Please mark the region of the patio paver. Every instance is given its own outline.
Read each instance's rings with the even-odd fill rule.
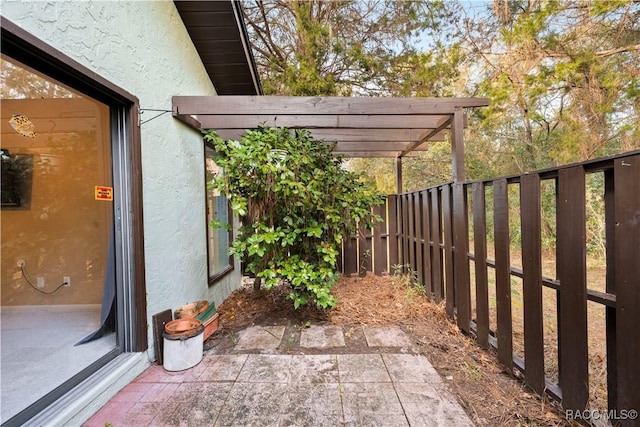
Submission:
[[[392,382],[383,361],[379,354],[346,354],[342,355],[338,355],[338,364],[341,383],[353,383],[370,382],[383,383]]]
[[[402,334],[387,328],[384,337],[393,337],[385,341],[389,347],[380,353],[356,354],[264,354],[264,350],[285,353],[286,349],[278,349],[274,335],[283,338],[284,328],[266,333],[263,327],[253,327],[244,331],[230,354],[207,354],[197,366],[182,372],[167,372],[160,366],[152,366],[113,398],[83,425],[90,427],[104,427],[106,422],[114,426],[279,426],[473,426],[470,420],[427,359],[422,355],[392,353],[402,342]],[[254,336],[264,337],[265,333],[273,339],[260,341],[262,349],[241,340]],[[369,328],[369,338],[376,337],[375,328]]]
[[[300,344],[301,347],[312,348],[320,348],[341,347],[345,347],[345,340],[343,331],[341,326],[333,325],[312,325],[308,328],[306,328],[301,331]]]
[[[397,427],[409,425],[404,413],[402,405],[396,393],[392,383],[373,383],[352,383],[342,384],[343,392],[343,400],[344,421],[347,426],[365,425],[370,426],[392,426]]]
[[[338,359],[336,355],[293,355],[291,362],[290,382],[304,384],[308,383],[339,383]]]
[[[401,330],[400,328],[392,326],[388,327],[373,327],[363,326],[363,329],[366,340],[369,347],[411,347],[411,341],[408,335]]]
[[[472,427],[473,424],[459,404],[447,393],[441,391],[427,383],[422,382],[418,383],[398,383],[394,385],[398,396],[403,406],[404,411],[411,426],[435,426],[450,427],[448,426]]]
[[[382,358],[393,382],[398,383],[409,382],[413,383],[418,382],[437,384],[441,382],[441,378],[437,372],[426,358],[420,355],[402,354],[383,354]]]
[[[235,347],[236,350],[270,350],[275,349],[279,346],[285,331],[285,326],[252,326],[241,332],[240,337]]]
[[[250,354],[237,379],[238,382],[261,383],[288,383],[290,375],[290,368],[292,356],[284,355],[258,355]]]

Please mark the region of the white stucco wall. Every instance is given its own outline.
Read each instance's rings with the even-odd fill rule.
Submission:
[[[3,0],[1,12],[4,17],[138,98],[141,108],[171,109],[171,97],[175,95],[214,95],[215,91],[172,1],[85,1],[19,1]],[[202,140],[198,133],[166,114],[141,126],[147,305],[149,324],[152,315],[168,308],[174,309],[186,303],[202,299],[213,299],[217,305],[234,289],[240,285],[240,266],[210,289],[207,284],[204,185],[204,164]],[[149,327],[149,356],[153,358],[152,332]],[[142,114],[142,121],[158,113],[149,112]]]

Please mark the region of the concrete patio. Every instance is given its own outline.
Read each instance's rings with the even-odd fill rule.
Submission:
[[[361,354],[345,354],[345,339],[341,326],[314,326],[300,330],[299,347],[316,351],[323,349],[322,354],[285,354],[282,339],[285,334],[285,326],[252,326],[241,332],[232,351],[227,354],[210,354],[216,351],[207,351],[202,361],[194,368],[180,372],[168,372],[158,365],[152,366],[113,398],[84,425],[89,426],[279,426],[473,426],[461,407],[448,391],[446,385],[425,357],[411,352],[411,339],[398,328],[362,328],[371,353]]]

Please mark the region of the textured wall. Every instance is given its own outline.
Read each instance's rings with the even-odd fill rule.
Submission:
[[[2,0],[2,15],[21,27],[139,98],[141,108],[170,109],[172,95],[215,95],[214,90],[172,1],[85,2],[69,1],[33,2]],[[144,195],[146,278],[149,316],[168,308],[175,308],[188,302],[208,298],[220,304],[223,298],[240,283],[239,269],[211,288],[207,287],[204,186],[204,163],[201,136],[167,114],[141,126]],[[148,112],[142,115],[143,121],[156,113]],[[152,350],[150,329],[149,338]]]

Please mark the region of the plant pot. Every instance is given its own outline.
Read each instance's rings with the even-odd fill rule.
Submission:
[[[175,310],[175,318],[178,319],[195,318],[199,314],[205,311],[209,307],[209,303],[205,300],[201,300],[183,306]]]
[[[209,303],[208,308],[196,316],[196,320],[197,319],[201,321],[205,328],[203,339],[204,340],[208,339],[218,328],[218,314],[216,311],[215,303],[213,301]]]
[[[168,322],[165,326],[165,332],[167,335],[179,337],[180,336],[190,336],[195,332],[202,326],[202,322],[197,319],[190,318],[188,319],[178,319]]]
[[[164,348],[163,353],[163,366],[168,371],[180,371],[191,368],[199,363],[203,357],[203,341],[202,336],[204,331],[204,327],[200,321],[196,319],[180,319],[166,323],[163,335]]]
[[[218,328],[219,319],[219,315],[216,311],[216,313],[204,322],[203,321],[204,328],[203,341],[208,339]]]

